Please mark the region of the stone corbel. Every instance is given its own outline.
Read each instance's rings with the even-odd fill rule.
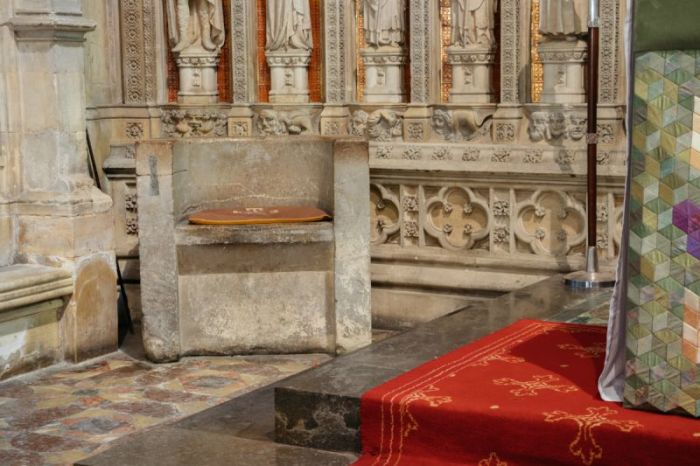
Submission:
[[[85,34],[94,30],[96,26],[94,21],[79,16],[57,15],[18,15],[9,19],[7,23],[13,30],[17,41],[40,42],[46,41],[53,42],[85,42]]]

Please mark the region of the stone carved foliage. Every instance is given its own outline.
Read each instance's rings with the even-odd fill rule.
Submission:
[[[165,136],[182,138],[191,137],[222,137],[227,135],[227,123],[228,119],[226,115],[215,111],[197,110],[183,110],[175,109],[173,110],[165,110],[161,118],[163,124],[162,131]]]
[[[433,114],[432,119],[432,123],[433,133],[443,140],[456,142],[461,141],[479,141],[490,142],[491,127],[492,121],[490,117],[480,120],[475,112],[470,110],[458,110],[436,109]]]
[[[124,195],[125,219],[125,231],[127,235],[136,236],[138,235],[138,210],[137,193],[134,184],[126,184]]]
[[[314,133],[314,125],[310,114],[302,111],[291,111],[289,112],[266,109],[261,111],[256,115],[255,120],[256,129],[260,135],[270,136],[295,135]]]
[[[489,209],[487,201],[476,195],[471,189],[464,187],[445,187],[435,196],[426,201],[427,220],[426,225],[426,232],[438,240],[441,246],[446,249],[453,250],[471,249],[480,240],[488,236],[490,223],[489,216]]]
[[[372,184],[370,188],[370,198],[371,244],[381,244],[386,243],[388,239],[399,231],[400,227],[400,220],[399,201],[397,196],[387,188],[380,184]]]
[[[564,192],[543,190],[536,192],[528,199],[520,203],[517,208],[517,219],[515,232],[517,239],[529,245],[532,252],[539,255],[558,256],[567,255],[571,249],[585,242],[585,226],[586,212],[583,204]]]

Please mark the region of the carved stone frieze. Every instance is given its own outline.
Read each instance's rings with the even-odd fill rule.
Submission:
[[[491,138],[491,130],[492,120],[490,117],[480,118],[475,111],[469,110],[450,110],[439,108],[434,110],[432,118],[432,126],[433,132],[439,139],[456,142],[461,141],[490,142]]]
[[[553,112],[539,111],[533,111],[530,117],[528,133],[532,142],[551,141],[564,140],[579,141],[585,137],[587,129],[587,119],[585,114],[574,112],[552,111]]]
[[[155,7],[156,0],[122,0],[120,4],[121,26],[121,44],[123,67],[124,99],[126,104],[143,104],[155,101],[157,88],[156,71],[157,62],[156,58]]]
[[[376,110],[366,118],[366,132],[370,141],[389,141],[401,138],[403,131],[403,116],[394,111],[388,110]],[[360,124],[356,128],[358,132],[362,125]],[[358,117],[363,116],[358,114]]]
[[[228,129],[228,118],[226,114],[220,112],[201,109],[192,109],[188,110],[182,109],[169,109],[164,111],[161,118],[162,124],[162,136],[169,137],[185,138],[190,137],[223,137],[227,135]]]
[[[139,140],[143,138],[144,134],[144,127],[143,123],[139,122],[127,122],[125,130],[127,138],[134,140]]]
[[[248,82],[249,76],[253,66],[250,60],[250,55],[246,46],[231,47],[232,58],[233,103],[247,103],[251,101],[251,87]],[[248,20],[250,16],[249,8],[250,4],[249,0],[231,0],[232,35],[238,44],[248,44],[250,41],[250,28],[248,24]]]
[[[255,123],[256,129],[259,135],[270,136],[313,134],[318,132],[317,127],[318,125],[313,115],[306,111],[285,111],[269,109],[264,109],[255,115]]]

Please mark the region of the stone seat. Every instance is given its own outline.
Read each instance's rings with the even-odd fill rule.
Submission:
[[[65,306],[65,299],[73,293],[73,279],[70,272],[61,269],[37,265],[18,264],[0,267],[0,379],[50,365],[62,359],[60,325],[61,315]]]
[[[190,224],[186,221],[182,221],[176,226],[175,239],[177,245],[202,245],[225,244],[265,244],[288,243],[332,243],[334,239],[334,230],[332,222],[293,223],[281,224],[241,225],[196,225]]]
[[[295,137],[274,139],[196,139],[139,143],[136,155],[144,344],[149,359],[168,362],[184,355],[273,353],[344,352],[371,343],[371,314],[369,304],[369,176],[367,143],[357,140],[335,140],[318,137]],[[193,225],[186,220],[193,212],[231,208],[305,206],[318,208],[332,215],[332,221],[251,225]]]

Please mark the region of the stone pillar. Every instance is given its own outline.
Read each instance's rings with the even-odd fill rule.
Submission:
[[[500,38],[501,96],[497,111],[494,116],[493,130],[494,141],[498,143],[515,143],[520,132],[523,117],[522,102],[524,85],[520,79],[525,67],[528,46],[521,33],[528,27],[529,21],[524,21],[522,16],[527,16],[527,9],[530,3],[519,0],[502,0],[500,7],[500,22],[501,34]]]
[[[541,103],[557,103],[564,104],[585,103],[586,97],[584,83],[584,66],[587,56],[587,46],[585,41],[545,41],[540,44],[539,53],[544,69],[544,83],[541,98]]]
[[[83,18],[80,0],[65,0],[61,2],[39,2],[27,0],[16,0],[0,9],[0,27],[4,39],[2,70],[8,85],[6,105],[13,165],[16,169],[15,185],[9,195],[15,217],[16,251],[14,262],[35,263],[60,267],[72,273],[75,291],[62,315],[63,350],[68,359],[75,361],[114,351],[117,345],[116,282],[111,199],[96,188],[88,175],[85,133],[86,115],[84,41],[85,34],[94,29],[94,23]]]
[[[354,67],[348,64],[352,55],[354,35],[348,34],[352,28],[348,28],[346,21],[353,16],[347,14],[347,3],[343,0],[328,0],[323,3],[323,16],[325,35],[324,47],[325,61],[324,74],[325,84],[324,88],[325,98],[325,104],[321,117],[321,134],[327,136],[340,136],[348,134],[348,121],[350,115],[346,103],[353,100],[347,84],[349,80],[349,71],[354,71]]]
[[[179,54],[176,60],[179,72],[179,76],[180,88],[178,94],[178,103],[183,104],[203,105],[210,104],[214,104],[218,102],[218,93],[217,70],[219,61],[219,57],[210,53],[201,51],[186,51]]]
[[[279,50],[277,51],[267,51],[266,56],[268,65],[270,68],[271,86],[269,96],[271,103],[309,103],[308,70],[311,55],[310,51],[302,50],[291,50],[287,51]]]
[[[406,94],[404,82],[403,68],[408,61],[408,57],[404,49],[396,47],[382,47],[378,49],[366,48],[360,51],[365,67],[365,80],[364,101],[368,103],[400,103],[406,101]]]
[[[449,96],[450,103],[493,103],[494,97],[491,83],[492,75],[492,69],[496,60],[495,50],[490,48],[466,48],[453,46],[447,49],[447,59],[452,68],[452,85]]]

